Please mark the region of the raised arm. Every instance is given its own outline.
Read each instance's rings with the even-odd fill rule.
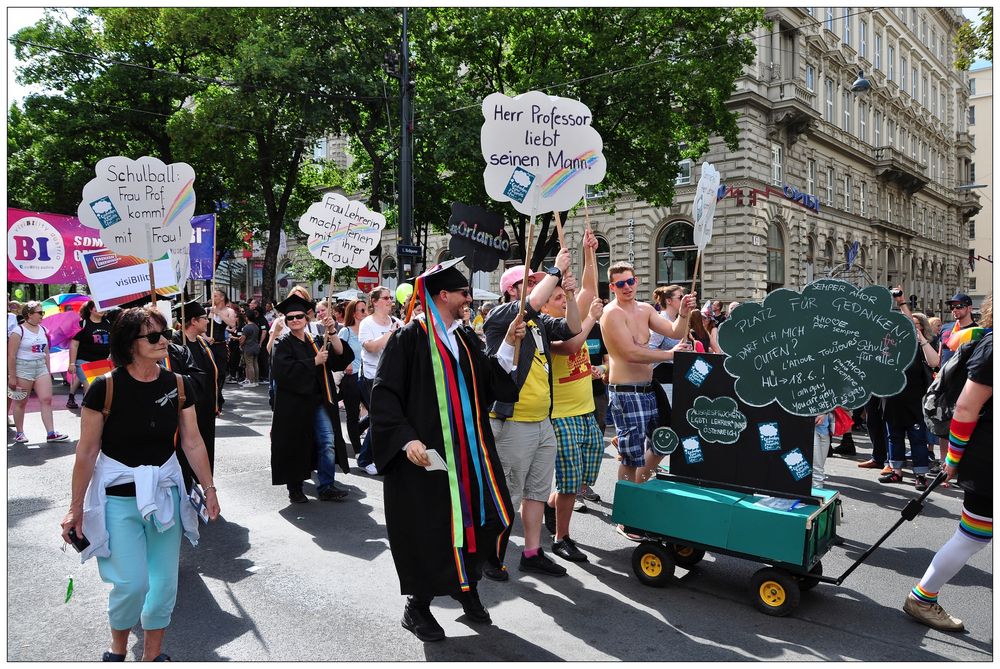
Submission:
[[[690,315],[692,310],[697,308],[697,293],[693,293],[683,296],[677,319],[671,322],[664,318],[649,317],[649,329],[657,333],[672,339],[682,339],[687,336],[690,329],[689,321]]]

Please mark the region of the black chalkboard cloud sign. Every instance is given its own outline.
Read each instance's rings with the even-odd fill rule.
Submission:
[[[853,409],[864,405],[872,395],[884,397],[898,393],[905,385],[905,371],[916,354],[916,333],[912,321],[900,312],[892,310],[893,300],[887,288],[876,286],[861,289],[841,280],[823,279],[806,286],[801,293],[788,289],[779,289],[767,295],[763,303],[745,303],[736,308],[719,329],[719,345],[727,355],[725,370],[736,379],[735,392],[742,401],[753,406],[764,406],[776,400],[783,409],[796,416],[813,416],[832,411],[837,406]]]
[[[454,257],[464,256],[466,265],[473,271],[492,271],[496,269],[500,261],[509,258],[511,250],[510,241],[504,227],[504,220],[502,216],[482,208],[456,202],[452,203],[452,213],[448,222],[448,231],[450,235],[449,252]]]

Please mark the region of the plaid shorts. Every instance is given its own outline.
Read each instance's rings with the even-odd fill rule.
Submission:
[[[639,467],[645,464],[646,443],[658,423],[659,415],[655,393],[617,392],[609,388],[609,397],[608,412],[615,425],[618,439],[618,448],[622,458],[622,464],[629,467]]]
[[[604,450],[603,436],[600,432],[593,413],[578,416],[552,419],[558,445],[555,467],[556,492],[567,494],[580,492],[584,484],[593,486],[598,475]]]

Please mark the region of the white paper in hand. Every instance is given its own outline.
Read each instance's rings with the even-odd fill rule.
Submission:
[[[425,452],[432,463],[424,468],[428,471],[434,471],[438,470],[443,471],[448,471],[448,467],[446,462],[438,452],[434,450],[429,449]]]

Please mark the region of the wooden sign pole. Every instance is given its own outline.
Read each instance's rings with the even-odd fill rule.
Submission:
[[[533,209],[526,240],[525,269],[522,284],[519,309],[518,314],[523,317],[525,310],[525,306],[528,294],[527,280],[530,270],[530,263],[533,251],[535,219],[535,210]],[[516,339],[514,347],[514,366],[518,363],[521,339]]]
[[[692,278],[692,284],[691,293],[695,293],[699,270],[700,266],[701,252],[700,249],[696,257],[696,263],[694,271]]]
[[[599,279],[597,271],[597,267],[596,250],[586,247],[585,252],[587,255],[594,268],[593,279],[593,284],[592,288],[594,292],[595,296],[599,296]],[[589,218],[589,209],[585,192],[583,197],[584,205],[584,210],[585,224],[587,231],[593,232],[592,230]]]
[[[327,312],[329,316],[333,317],[332,308],[332,292],[334,284],[335,268],[331,268],[331,273],[326,302]],[[330,333],[324,329],[324,346],[326,346],[329,342]]]

